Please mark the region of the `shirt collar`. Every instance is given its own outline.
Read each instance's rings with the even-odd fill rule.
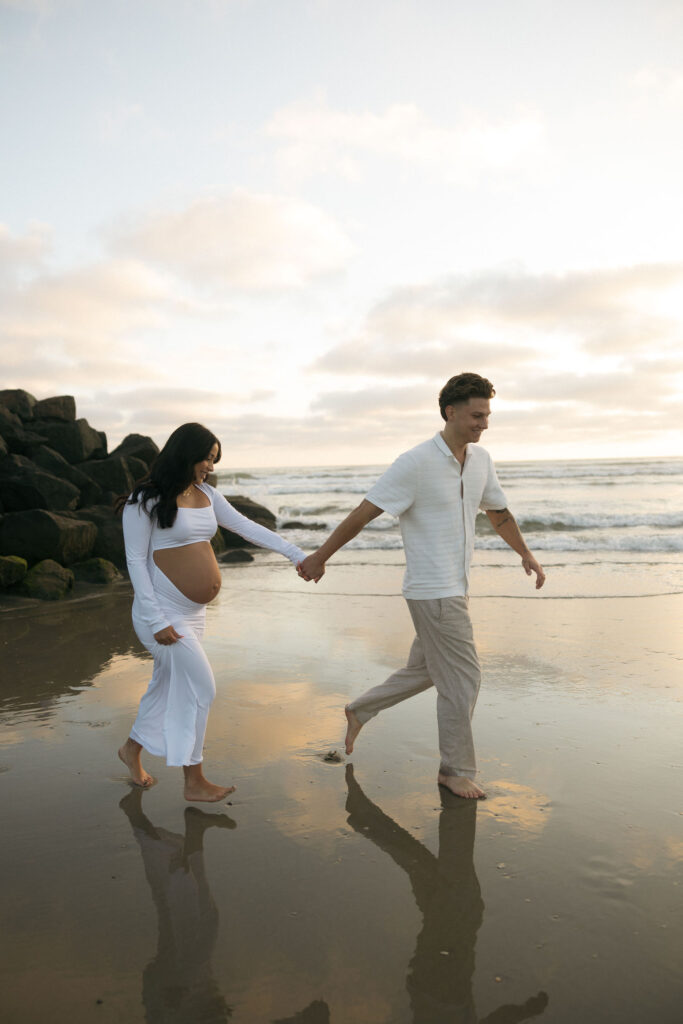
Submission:
[[[438,432],[434,435],[433,440],[441,452],[452,459],[457,462],[456,458],[441,435],[441,432]],[[469,462],[470,452],[470,445],[467,443],[465,450],[465,463]]]

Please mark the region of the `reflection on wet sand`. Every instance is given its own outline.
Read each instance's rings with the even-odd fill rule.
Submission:
[[[414,1024],[515,1024],[542,1014],[548,1002],[547,994],[541,991],[521,1005],[503,1004],[482,1020],[477,1017],[472,994],[476,938],[483,919],[484,905],[473,861],[477,806],[476,801],[464,801],[440,788],[442,808],[439,821],[439,852],[437,857],[367,798],[355,779],[352,765],[346,765],[348,823],[357,833],[369,839],[405,871],[410,880],[416,903],[423,917],[423,927],[417,938],[415,952],[409,967],[407,983]]]
[[[116,655],[132,653],[146,656],[133,631],[130,614],[130,596],[125,590],[95,600],[49,610],[33,615],[15,615],[5,610],[0,619],[0,647],[3,659],[3,684],[0,693],[0,710],[5,711],[38,707],[42,717],[63,695],[73,693],[73,688],[91,683]]]
[[[156,956],[144,969],[142,991],[147,1021],[153,1024],[218,1024],[229,1020],[233,1012],[220,991],[213,975],[212,959],[220,917],[205,874],[203,854],[203,837],[207,829],[213,827],[232,829],[237,824],[225,814],[204,812],[196,808],[185,808],[185,836],[153,825],[142,809],[142,790],[134,788],[119,804],[128,818],[141,851],[146,876],[158,914],[158,946]]]
[[[141,852],[146,876],[158,914],[158,943],[156,955],[143,970],[142,993],[146,1019],[150,1024],[223,1024],[232,1017],[233,1009],[225,1000],[214,977],[212,961],[219,925],[219,913],[205,873],[203,842],[205,832],[212,827],[235,829],[237,824],[225,813],[209,813],[193,807],[185,808],[185,836],[154,826],[142,809],[143,789],[133,788],[118,804],[128,818]],[[316,1000],[303,1010],[273,1024],[329,1024],[330,1016],[327,1002]]]

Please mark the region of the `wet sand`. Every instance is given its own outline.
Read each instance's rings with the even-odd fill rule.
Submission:
[[[116,758],[151,670],[129,624],[129,595],[123,590],[72,605],[3,611],[0,616],[2,845],[3,925],[0,934],[3,1021],[121,1021],[341,1024],[504,1024],[536,1018],[549,1024],[679,1022],[681,1004],[680,951],[683,946],[683,755],[680,742],[683,595],[615,596],[597,575],[569,585],[558,572],[540,596],[517,571],[477,569],[471,608],[485,676],[474,722],[482,780],[490,797],[479,804],[451,798],[436,786],[437,753],[434,696],[428,693],[384,714],[363,729],[354,754],[339,765],[322,760],[328,750],[343,751],[343,704],[402,664],[412,636],[397,565],[347,556],[317,586],[305,585],[282,563],[260,554],[253,565],[224,568],[224,589],[208,615],[206,646],[219,685],[205,748],[208,777],[239,787],[228,804],[186,806],[179,772],[148,756],[145,763],[159,783],[146,793],[130,788]],[[624,580],[623,593],[641,594],[633,580]]]

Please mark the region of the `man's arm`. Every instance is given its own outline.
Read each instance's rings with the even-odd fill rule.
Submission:
[[[297,567],[300,576],[309,582],[312,578],[316,583],[325,573],[325,562],[338,550],[352,539],[372,520],[382,514],[383,510],[366,499],[364,499],[335,529],[323,544],[315,552],[308,556]]]
[[[486,514],[494,529],[501,537],[522,559],[522,565],[527,575],[536,574],[536,589],[540,589],[544,584],[546,577],[541,566],[530,552],[525,542],[513,515],[508,509],[498,510],[487,510]]]

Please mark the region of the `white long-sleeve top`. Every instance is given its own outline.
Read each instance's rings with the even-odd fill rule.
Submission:
[[[240,513],[213,486],[204,483],[196,485],[209,499],[210,505],[200,508],[179,508],[174,524],[168,528],[161,528],[156,519],[151,517],[142,501],[124,506],[122,521],[128,570],[134,590],[134,611],[155,633],[169,625],[168,618],[160,606],[152,584],[153,552],[162,548],[179,547],[212,539],[219,525],[231,530],[251,542],[284,555],[296,565],[305,558],[305,553],[295,545],[284,540],[276,533],[252,521]]]

